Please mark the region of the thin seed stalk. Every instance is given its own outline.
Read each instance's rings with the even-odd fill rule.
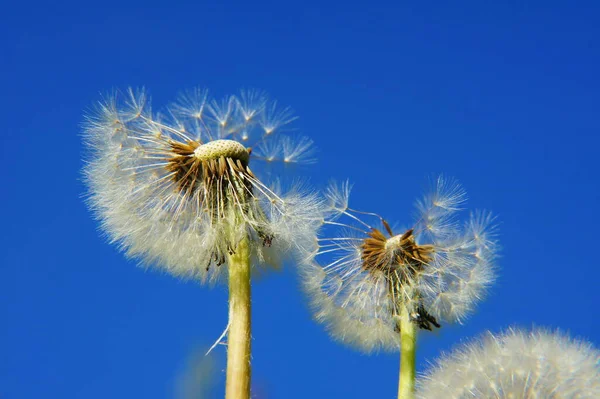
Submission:
[[[400,367],[398,393],[398,399],[413,399],[414,395],[416,360],[416,343],[417,329],[415,324],[411,321],[406,307],[402,306],[400,317],[401,350],[400,355]]]
[[[251,283],[250,251],[248,238],[244,237],[237,245],[233,254],[228,255],[229,275],[229,314],[230,324],[228,335],[226,386],[226,399],[249,399],[251,384],[251,367],[250,363],[251,349]]]

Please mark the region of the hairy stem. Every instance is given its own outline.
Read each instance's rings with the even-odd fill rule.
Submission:
[[[400,319],[401,348],[400,361],[400,367],[398,393],[398,399],[414,399],[416,353],[416,338],[417,332],[416,325],[410,319],[407,308],[404,305],[401,310]]]
[[[229,276],[229,317],[230,325],[228,335],[226,386],[226,399],[246,399],[250,398],[251,368],[250,364],[251,344],[251,315],[250,252],[248,238],[243,238],[237,245],[234,254],[228,256]]]

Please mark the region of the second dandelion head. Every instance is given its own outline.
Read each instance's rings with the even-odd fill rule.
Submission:
[[[417,203],[418,218],[411,228],[395,232],[386,220],[373,213],[356,211],[348,206],[349,185],[332,185],[327,193],[332,209],[331,216],[326,223],[336,228],[329,237],[321,238],[317,261],[326,259],[324,267],[315,262],[307,263],[304,269],[304,285],[311,299],[316,319],[326,324],[331,334],[337,339],[367,351],[378,349],[398,349],[400,345],[400,318],[403,311],[407,312],[412,323],[423,329],[430,330],[440,327],[442,322],[460,322],[470,313],[494,278],[494,262],[498,249],[494,226],[494,218],[487,212],[474,212],[463,225],[455,218],[466,198],[465,192],[456,182],[439,177],[432,192]]]

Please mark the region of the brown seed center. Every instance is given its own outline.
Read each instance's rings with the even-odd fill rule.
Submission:
[[[361,246],[363,269],[372,273],[383,273],[389,285],[389,295],[396,300],[400,298],[403,285],[410,285],[414,278],[424,267],[428,263],[432,261],[435,249],[433,245],[418,245],[414,235],[413,228],[400,235],[394,235],[388,225],[384,222],[387,231],[392,237],[388,238],[377,229],[373,228]],[[440,327],[435,318],[427,312],[421,303],[415,310],[411,316],[413,321],[422,329],[432,330],[432,326]]]
[[[249,152],[243,145],[236,141],[232,140],[215,140],[204,144],[194,141],[190,141],[183,143],[174,141],[170,143],[171,151],[175,154],[168,161],[167,170],[174,173],[173,178],[181,191],[188,192],[194,189],[196,185],[204,181],[208,178],[213,178],[215,174],[220,174],[225,172],[228,158],[235,165],[243,170],[247,168],[250,156]]]
[[[368,271],[379,271],[388,272],[400,268],[400,273],[406,273],[413,275],[418,270],[422,269],[423,265],[431,261],[434,248],[432,245],[418,245],[415,240],[412,228],[403,234],[388,238],[377,229],[373,229],[363,243],[361,247],[362,253],[363,268]]]

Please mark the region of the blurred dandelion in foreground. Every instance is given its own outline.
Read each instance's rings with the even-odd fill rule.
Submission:
[[[322,222],[321,204],[315,194],[305,193],[297,187],[283,193],[259,179],[249,167],[251,160],[273,161],[280,160],[285,163],[311,162],[311,140],[304,138],[295,140],[278,132],[294,118],[288,109],[280,109],[260,92],[246,91],[219,101],[209,99],[206,91],[198,90],[187,93],[162,113],[152,113],[146,93],[130,90],[126,93],[117,93],[101,102],[85,124],[85,139],[91,154],[84,171],[89,188],[89,203],[99,219],[106,234],[132,257],[138,258],[142,263],[159,267],[177,276],[194,277],[204,281],[214,281],[225,272],[229,276],[230,320],[228,340],[227,397],[246,397],[249,392],[250,326],[250,266],[277,266],[287,257],[303,258],[315,247],[315,232]],[[230,382],[238,385],[230,389]]]
[[[341,228],[341,232],[331,234],[328,238],[322,238],[316,259],[326,258],[327,264],[322,267],[316,263],[307,263],[304,268],[303,283],[312,303],[316,319],[325,324],[334,338],[366,352],[379,349],[394,350],[402,349],[402,361],[411,363],[404,370],[412,369],[414,382],[414,351],[416,328],[429,330],[439,327],[441,322],[461,322],[474,308],[494,279],[493,264],[498,248],[496,240],[493,217],[487,212],[474,212],[462,227],[455,218],[467,196],[457,183],[439,177],[434,192],[417,203],[418,220],[411,228],[395,233],[388,223],[378,215],[354,210],[348,206],[350,188],[347,184],[330,186],[327,192],[333,214],[326,223]],[[367,217],[380,222],[382,229],[374,227],[368,222]]]
[[[220,377],[219,372],[220,363],[215,357],[214,353],[206,356],[206,348],[198,348],[190,353],[184,365],[178,372],[174,380],[174,388],[173,397],[177,399],[205,399],[215,396],[216,384]]]
[[[417,383],[417,397],[424,399],[448,398],[455,399],[480,398],[543,399],[563,398],[584,399],[600,398],[600,352],[587,342],[573,340],[557,332],[552,333],[538,329],[528,332],[510,328],[506,333],[495,335],[488,332],[479,339],[462,345],[450,353],[441,357],[436,363]]]

